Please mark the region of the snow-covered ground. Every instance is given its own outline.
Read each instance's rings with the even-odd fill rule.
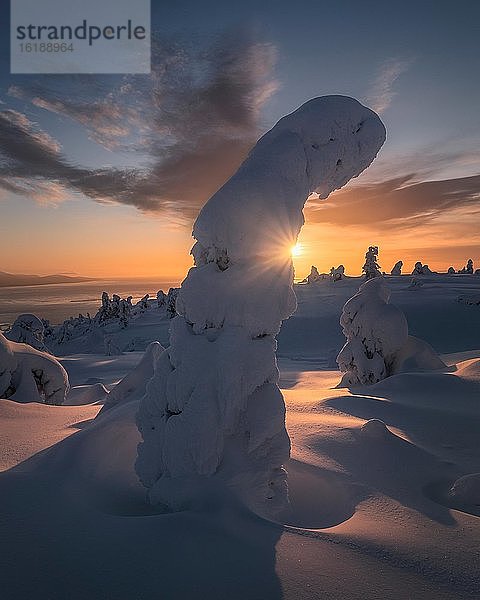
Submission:
[[[402,373],[353,391],[337,387],[341,378],[334,359],[345,341],[339,322],[342,307],[364,280],[353,278],[296,286],[298,310],[283,326],[278,338],[280,385],[287,405],[287,429],[292,442],[291,462],[287,463],[290,506],[275,523],[261,518],[231,500],[172,514],[163,514],[148,504],[134,469],[140,435],[134,422],[139,398],[114,406],[93,421],[107,392],[142,359],[143,352],[128,352],[114,357],[103,354],[73,354],[60,359],[70,378],[71,389],[64,407],[0,400],[0,440],[1,454],[0,497],[1,597],[7,600],[42,599],[226,599],[447,599],[480,597],[480,360],[480,308],[457,300],[480,294],[480,277],[468,275],[423,275],[423,285],[410,287],[411,276],[387,277],[392,292],[390,302],[405,312],[410,333],[432,344],[449,367],[439,372]],[[123,335],[149,337],[141,317]],[[169,326],[164,318],[159,331]]]

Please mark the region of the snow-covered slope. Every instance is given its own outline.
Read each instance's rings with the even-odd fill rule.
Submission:
[[[362,278],[295,287],[300,304],[294,316],[283,325],[280,337],[280,384],[287,406],[287,430],[292,442],[292,459],[288,462],[290,510],[279,516],[282,526],[263,521],[235,506],[233,501],[171,515],[160,514],[148,504],[134,470],[139,434],[134,421],[139,399],[113,407],[94,420],[102,406],[51,406],[0,401],[1,468],[7,471],[0,476],[0,574],[3,595],[10,600],[33,597],[53,600],[158,599],[159,594],[173,600],[206,598],[310,600],[331,599],[459,600],[476,598],[480,585],[478,540],[480,535],[476,474],[480,472],[479,432],[480,360],[478,307],[455,302],[459,294],[479,292],[476,278],[464,276],[431,276],[420,291],[409,291],[409,277],[388,278],[393,302],[405,312],[411,330],[443,352],[456,352],[442,357],[453,369],[448,373],[403,373],[353,393],[337,387],[341,373],[326,369],[329,352],[335,357],[344,341],[339,322],[342,304],[358,290]],[[86,354],[70,356],[62,360],[74,389],[86,386],[79,393],[103,384],[110,389],[135,369],[143,353],[133,352],[118,356]]]

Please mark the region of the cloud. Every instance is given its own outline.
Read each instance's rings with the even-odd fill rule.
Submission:
[[[407,71],[413,61],[404,59],[392,58],[382,64],[373,82],[366,99],[367,105],[371,107],[376,113],[382,114],[390,105],[396,93],[393,88],[395,83],[402,73]]]
[[[3,135],[0,139],[0,146],[3,156],[15,153],[19,142],[15,139],[16,135],[21,138],[27,143],[28,149],[33,150],[34,148],[39,151],[51,155],[58,155],[60,148],[60,144],[26,117],[25,115],[14,110],[7,109],[0,112],[0,125]]]
[[[0,114],[0,136],[8,130],[0,151],[0,184],[11,191],[35,185],[40,180],[49,181],[83,193],[100,202],[118,202],[134,206],[144,211],[173,211],[184,219],[191,219],[202,205],[233,173],[257,139],[261,128],[260,117],[262,107],[278,86],[273,76],[276,53],[272,45],[258,41],[245,32],[231,32],[206,44],[199,44],[197,39],[187,44],[176,41],[154,40],[152,76],[98,77],[73,76],[67,80],[54,76],[40,78],[27,86],[11,85],[9,91],[10,96],[74,121],[86,129],[90,138],[109,149],[129,152],[135,165],[142,156],[145,168],[115,169],[87,169],[72,165],[50,138],[50,146],[45,153],[42,135],[47,140],[48,134],[37,131],[24,115],[16,114],[17,122],[13,123],[6,110]],[[19,185],[19,178],[30,178],[30,182]]]
[[[331,195],[327,201],[311,200],[306,206],[306,217],[308,222],[327,223],[345,226],[367,226],[373,229],[391,230],[417,227],[441,217],[447,217],[450,212],[465,207],[474,212],[480,212],[480,175],[448,180],[415,182],[415,174],[409,174],[379,183],[344,188]]]
[[[13,84],[8,91],[9,96],[30,101],[33,105],[53,113],[68,117],[89,129],[91,139],[109,149],[118,147],[118,140],[126,136],[131,132],[129,127],[131,120],[130,109],[126,106],[121,107],[119,103],[115,103],[111,94],[97,100],[93,99],[80,101],[72,99],[62,98],[62,93],[55,90],[45,90],[38,86],[32,86],[28,88],[21,88]]]
[[[415,173],[416,180],[432,180],[439,177],[450,178],[462,177],[470,174],[478,167],[479,161],[478,143],[476,139],[470,140],[464,138],[460,140],[451,140],[439,141],[435,144],[412,150],[406,154],[389,155],[381,153],[370,167],[362,173],[358,180],[352,181],[352,185],[362,185],[367,182],[374,182],[385,181],[389,179],[395,179],[398,173]]]
[[[100,201],[112,200],[116,199],[116,194],[128,193],[128,185],[137,173],[119,169],[91,170],[79,168],[70,164],[62,154],[59,144],[50,136],[41,130],[24,115],[12,110],[0,111],[0,187],[9,192],[29,196],[41,201],[42,204],[48,204],[47,197],[51,192],[53,204],[61,198],[60,187],[82,192]]]

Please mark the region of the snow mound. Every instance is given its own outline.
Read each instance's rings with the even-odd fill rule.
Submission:
[[[409,290],[417,290],[423,287],[424,283],[424,281],[423,281],[417,277],[412,277],[412,278],[408,287]]]
[[[397,352],[392,365],[392,374],[421,371],[431,371],[442,370],[446,368],[445,364],[430,344],[425,341],[409,335],[403,347]]]
[[[473,359],[462,364],[458,370],[458,374],[465,377],[475,380],[480,379],[480,359]]]
[[[104,385],[98,382],[97,383],[91,384],[78,385],[71,388],[69,393],[63,405],[73,406],[77,406],[96,403],[103,401],[108,392]]]
[[[164,350],[163,346],[159,342],[155,341],[150,343],[140,361],[133,370],[129,373],[110,391],[106,397],[104,405],[99,414],[103,414],[106,411],[117,405],[134,400],[138,400],[144,395],[147,382],[154,376],[154,366],[159,356]]]
[[[370,419],[363,424],[360,430],[363,437],[370,439],[385,439],[390,435],[390,431],[384,422],[378,419]]]
[[[461,477],[455,481],[449,492],[449,496],[457,502],[464,505],[476,506],[480,506],[480,473],[473,473]]]
[[[27,344],[9,341],[0,333],[0,397],[22,402],[43,402],[47,404],[63,404],[69,389],[68,375],[62,365],[52,356],[44,352],[39,351]]]
[[[385,139],[385,128],[376,114],[353,99],[341,96],[328,96],[311,100],[281,120],[261,138],[239,169],[202,209],[194,225],[193,234],[196,241],[192,249],[195,264],[182,284],[176,304],[178,316],[172,320],[170,347],[158,357],[154,375],[140,404],[137,421],[142,437],[136,467],[138,475],[149,491],[150,502],[176,510],[191,506],[205,490],[230,489],[255,511],[271,516],[284,509],[287,502],[286,474],[283,467],[289,456],[290,442],[285,427],[285,404],[277,384],[279,377],[275,358],[276,340],[282,321],[290,316],[297,306],[293,287],[293,266],[290,252],[304,222],[303,207],[310,193],[315,192],[324,198],[362,172],[374,159]]]

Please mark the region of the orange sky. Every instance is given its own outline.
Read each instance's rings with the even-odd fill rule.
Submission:
[[[22,236],[7,227],[2,232],[0,243],[1,261],[0,271],[42,274],[65,272],[97,277],[157,277],[181,281],[192,263],[189,253],[193,241],[188,228],[182,225],[173,225],[164,217],[143,214],[131,207],[91,204],[89,211],[80,210],[71,226],[65,224],[63,204],[53,207],[38,206],[33,202],[26,200],[29,218],[24,224]],[[398,259],[404,261],[404,272],[410,272],[417,260],[427,263],[434,270],[445,270],[451,265],[460,268],[471,257],[480,268],[478,218],[473,217],[470,209],[461,207],[442,213],[425,223],[417,218],[408,222],[408,227],[391,227],[384,224],[366,223],[359,225],[315,222],[318,217],[314,203],[306,205],[306,221],[299,238],[301,253],[294,259],[297,279],[306,276],[314,263],[320,271],[328,271],[331,266],[345,265],[348,274],[360,274],[365,252],[369,245],[378,245],[380,249],[379,263],[387,273]]]

